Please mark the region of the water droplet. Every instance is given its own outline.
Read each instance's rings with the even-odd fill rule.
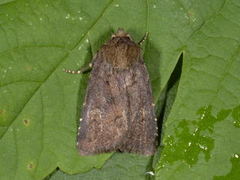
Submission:
[[[79,17],[79,20],[82,21],[83,19],[83,17]]]
[[[67,14],[65,17],[65,19],[69,19],[70,18],[70,14]]]
[[[155,9],[157,7],[154,3],[153,8]]]
[[[240,128],[240,106],[238,106],[234,108],[232,112],[232,118],[234,119],[233,123],[235,127]]]
[[[115,7],[119,7],[119,4],[115,4]]]
[[[205,114],[202,114],[200,118],[201,119],[203,119],[205,116]]]
[[[150,174],[148,175],[154,176],[155,175],[153,171],[149,171],[144,174]]]
[[[204,146],[200,144],[199,143],[199,147],[204,150],[205,150],[205,146]]]
[[[84,41],[87,43],[89,43],[89,40],[87,39]]]
[[[38,19],[41,21],[44,19],[41,17]]]
[[[239,155],[238,154],[234,154],[235,159],[236,158],[239,158]]]

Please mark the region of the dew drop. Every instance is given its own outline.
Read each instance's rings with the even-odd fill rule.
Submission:
[[[70,14],[67,14],[65,17],[65,19],[69,19],[70,18]]]
[[[204,150],[205,150],[205,147],[203,145],[199,144],[199,147]]]
[[[150,174],[148,175],[154,176],[155,175],[153,171],[149,171],[144,174]]]

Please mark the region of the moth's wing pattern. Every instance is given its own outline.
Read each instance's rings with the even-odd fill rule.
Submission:
[[[155,116],[152,93],[149,80],[149,76],[146,67],[143,62],[143,60],[140,60],[131,67],[129,72],[130,74],[129,76],[125,76],[125,83],[127,84],[125,96],[128,98],[129,104],[127,108],[129,112],[129,126],[126,137],[123,140],[120,150],[127,152],[131,152],[143,154],[147,155],[151,155],[155,152],[157,144],[156,140],[158,132],[157,128],[157,124]]]
[[[111,65],[107,63],[97,56],[93,63],[93,68],[91,72],[91,76],[89,82],[82,114],[82,121],[80,124],[81,128],[78,135],[78,148],[81,155],[88,155],[106,152],[110,152],[116,150],[118,147],[125,132],[126,134],[128,121],[127,117],[128,115],[123,113],[127,104],[127,99],[122,99],[121,102],[118,102],[122,94],[122,90],[117,88],[120,86],[115,81],[116,76],[111,73],[114,73]]]
[[[127,69],[116,69],[110,64],[98,58],[98,55],[94,61],[94,62],[90,80],[88,85],[87,94],[85,100],[85,105],[83,108],[81,127],[78,136],[78,148],[81,155],[88,155],[119,150],[125,152],[132,152],[149,155],[153,154],[155,152],[156,144],[157,125],[155,120],[154,109],[152,105],[152,94],[149,82],[148,74],[145,66],[141,60]]]

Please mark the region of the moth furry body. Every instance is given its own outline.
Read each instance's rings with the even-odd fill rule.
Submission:
[[[106,44],[103,45],[92,61],[92,69],[84,103],[82,114],[82,119],[77,138],[77,146],[81,155],[91,155],[100,153],[116,151],[127,152],[131,152],[146,155],[153,155],[156,149],[157,123],[155,119],[155,114],[153,104],[152,90],[149,81],[149,76],[141,54],[141,49],[139,45],[133,41],[129,35],[124,30],[119,29]]]

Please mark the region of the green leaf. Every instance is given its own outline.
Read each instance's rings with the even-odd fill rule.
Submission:
[[[171,108],[171,111],[163,127],[164,131],[161,154],[160,158],[156,164],[155,168],[156,174],[156,179],[227,179],[238,179],[240,172],[237,168],[239,164],[240,142],[239,144],[240,132],[239,126],[240,78],[240,49],[239,38],[240,30],[239,26],[240,10],[239,1],[202,1],[191,3],[188,1],[182,1],[181,8],[188,11],[185,12],[188,17],[195,21],[202,21],[202,25],[195,29],[183,43],[184,48],[182,73],[175,101]]]
[[[123,180],[130,180],[134,179],[143,180],[146,178],[151,176],[151,171],[145,166],[151,162],[151,157],[144,157],[136,155],[126,154],[115,154],[112,158],[107,161],[107,162],[100,170],[94,169],[89,172],[81,174],[75,175],[69,175],[62,173],[64,172],[58,171],[49,178],[52,180],[62,180],[66,179],[71,180],[76,180],[80,179],[89,180],[104,180],[108,179]]]
[[[88,75],[73,76],[63,72],[62,68],[77,69],[91,61],[92,57],[103,43],[110,38],[112,32],[119,27],[124,27],[136,40],[140,40],[148,29],[146,15],[148,11],[146,1],[123,1],[119,2],[107,1],[80,1],[76,0],[68,1],[61,0],[51,1],[33,1],[22,0],[18,1],[1,1],[0,10],[0,94],[0,174],[2,179],[41,179],[47,176],[58,167],[63,171],[71,174],[85,172],[94,167],[99,168],[109,158],[110,154],[87,157],[80,157],[75,146],[77,126],[87,83]],[[160,87],[159,78],[153,73],[160,70],[157,66],[150,72],[156,87]],[[149,59],[147,62],[148,66],[153,66],[159,59],[156,53],[154,60]],[[142,8],[135,9],[135,4],[140,4]],[[127,13],[122,9],[128,9]],[[138,14],[135,18],[129,18],[134,16]]]
[[[96,52],[118,27],[122,27],[131,34],[136,41],[140,40],[145,33],[149,31],[149,36],[144,46],[144,58],[150,74],[155,100],[159,102],[157,112],[161,112],[163,102],[161,94],[165,94],[167,84],[181,53],[183,53],[183,66],[179,86],[174,85],[174,90],[168,92],[168,107],[163,126],[162,145],[158,154],[154,159],[155,175],[156,179],[213,179],[236,178],[238,174],[240,147],[239,141],[240,113],[240,81],[239,77],[240,71],[239,40],[240,28],[240,4],[238,0],[214,0],[210,1],[184,0],[173,1],[159,0],[105,0],[99,1],[71,0],[39,1],[21,0],[17,1],[1,0],[0,5],[0,176],[3,180],[13,179],[42,179],[50,174],[58,167],[64,172],[70,174],[79,173],[92,177],[111,177],[116,172],[121,172],[122,179],[131,177],[145,178],[144,174],[146,170],[151,171],[152,161],[143,156],[135,158],[125,154],[115,154],[107,163],[102,170],[90,170],[95,167],[99,169],[112,154],[85,157],[79,156],[75,147],[75,141],[78,121],[88,79],[88,75],[75,76],[63,73],[61,69],[77,69],[88,63]],[[129,176],[130,171],[118,167],[134,167],[134,163],[137,167],[130,172],[135,176]]]

